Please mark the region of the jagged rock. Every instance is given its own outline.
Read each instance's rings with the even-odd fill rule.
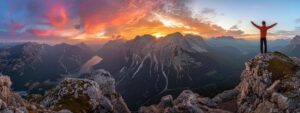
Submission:
[[[116,88],[115,84],[115,80],[109,72],[105,70],[101,69],[94,71],[89,74],[85,74],[84,77],[94,81],[98,83],[99,87],[102,92],[102,93],[105,97],[109,99],[110,103],[108,104],[112,104],[114,110],[119,112],[126,113],[130,112],[130,111],[127,106],[120,94],[116,92],[115,88]]]
[[[84,75],[85,77],[86,78],[94,81],[98,83],[99,87],[102,92],[103,93],[105,94],[109,94],[116,93],[115,88],[115,80],[109,72],[102,69],[101,69],[94,71],[89,74]]]
[[[214,103],[211,99],[199,96],[200,95],[196,94],[189,90],[184,90],[173,102],[172,96],[169,95],[164,97],[160,100],[163,100],[157,105],[153,105],[146,107],[141,107],[139,111],[141,113],[230,113],[229,111],[221,110],[216,108],[216,103]]]
[[[227,90],[217,95],[213,98],[212,99],[214,102],[218,104],[221,103],[231,100],[235,98],[236,98],[239,93],[239,86],[237,86],[237,87],[231,90]]]
[[[122,98],[115,90],[115,82],[109,73],[103,70],[99,70],[89,74],[85,74],[84,77],[90,79],[82,79],[68,78],[64,80],[57,86],[52,90],[47,93],[45,97],[40,103],[50,109],[56,110],[67,109],[74,113],[90,112],[101,113],[129,113],[127,106]]]
[[[173,98],[171,95],[166,95],[168,96],[165,96],[161,98],[161,103],[160,101],[159,106],[164,107],[162,108],[171,107],[174,105]]]
[[[257,56],[253,59],[245,63],[246,68],[243,72],[241,78],[240,89],[240,93],[238,99],[238,108],[239,106],[238,113],[272,113],[276,112],[283,113],[296,113],[300,112],[300,87],[299,64],[296,58],[290,58],[280,53],[277,52],[273,53],[269,53]]]
[[[68,109],[75,113],[86,112],[90,112],[98,107],[100,98],[101,98],[101,92],[97,83],[93,81],[84,79],[78,79],[68,78],[64,80],[57,86],[51,91],[48,92],[45,97],[42,101],[41,104],[46,107],[50,108],[54,110]]]

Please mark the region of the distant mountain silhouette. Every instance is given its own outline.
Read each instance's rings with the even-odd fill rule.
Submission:
[[[280,51],[290,56],[299,57],[300,57],[300,36],[298,35],[294,37],[290,42],[290,44],[282,48]]]
[[[13,87],[16,90],[22,90],[26,91],[28,90],[32,90],[36,91],[43,90],[48,87],[55,84],[58,80],[65,76],[69,76],[69,74],[77,74],[84,63],[94,55],[89,51],[76,46],[70,45],[65,43],[52,46],[46,44],[30,43],[26,43],[6,48],[0,48],[0,72],[4,74],[9,75],[14,82]]]

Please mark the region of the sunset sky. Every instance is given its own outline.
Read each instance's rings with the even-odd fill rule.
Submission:
[[[270,31],[270,38],[274,39],[281,38],[289,38],[300,34],[300,9],[298,0],[207,0],[0,0],[0,42],[11,41],[67,41],[71,42],[84,41],[88,42],[106,40],[118,38],[132,39],[137,35],[151,34],[157,37],[160,37],[170,33],[179,32],[186,34],[190,33],[200,35],[206,38],[228,35],[247,39],[257,39],[257,35],[258,31],[250,24],[250,19],[260,24],[262,20],[266,20],[268,25],[278,21],[278,25]]]

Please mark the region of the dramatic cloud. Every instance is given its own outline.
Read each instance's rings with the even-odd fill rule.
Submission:
[[[15,1],[2,2],[7,7],[1,8],[0,15],[1,18],[0,23],[0,28],[1,38],[27,38],[31,39],[56,40],[60,39],[67,40],[89,40],[106,39],[115,37],[122,38],[131,39],[138,35],[151,34],[158,37],[166,35],[170,33],[176,32],[196,34],[206,37],[212,37],[225,35],[240,36],[245,33],[235,26],[230,30],[226,30],[219,26],[207,20],[203,17],[201,15],[216,15],[217,14],[215,9],[207,8],[202,9],[197,12],[193,12],[187,4],[193,2],[193,0],[67,0],[17,0]],[[194,13],[202,14],[196,17],[193,17]]]

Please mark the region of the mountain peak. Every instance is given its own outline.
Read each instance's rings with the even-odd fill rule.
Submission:
[[[291,41],[291,44],[294,45],[300,45],[300,35],[296,35]]]
[[[147,35],[139,36],[136,37],[132,40],[136,41],[147,40],[154,40],[156,38],[151,35],[145,34]]]
[[[180,32],[177,32],[170,34],[164,37],[184,37]]]

